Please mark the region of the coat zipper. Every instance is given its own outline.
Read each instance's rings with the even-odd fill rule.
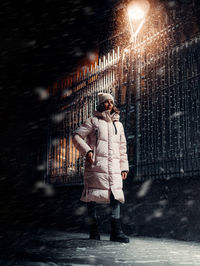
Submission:
[[[117,129],[115,124],[113,120],[113,124],[115,128],[115,135],[117,135]]]
[[[95,130],[96,141],[96,145],[97,145],[98,137],[98,129]]]

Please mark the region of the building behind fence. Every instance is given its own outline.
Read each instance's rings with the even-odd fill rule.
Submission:
[[[140,38],[136,44],[120,48],[119,46],[100,58],[97,63],[70,79],[62,79],[49,89],[51,94],[57,95],[58,99],[57,105],[51,110],[49,118],[49,127],[47,149],[47,181],[54,184],[74,184],[81,183],[84,169],[84,159],[75,148],[72,143],[72,133],[79,126],[91,115],[96,108],[97,102],[97,93],[102,92],[108,92],[113,94],[120,110],[120,116],[124,127],[127,140],[127,146],[130,169],[130,178],[137,180],[178,177],[199,176],[200,172],[200,64],[200,33],[199,29],[185,37],[184,30],[188,27],[188,23],[194,23],[198,16],[193,16],[193,22],[189,16],[167,24],[166,22],[159,26],[159,30],[151,36],[147,35]]]

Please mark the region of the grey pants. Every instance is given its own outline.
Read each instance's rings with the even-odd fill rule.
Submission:
[[[111,213],[111,217],[117,219],[121,218],[120,217],[120,202],[114,198],[113,194],[111,193],[110,199]],[[96,217],[96,202],[88,202],[87,204],[88,216],[91,217]]]

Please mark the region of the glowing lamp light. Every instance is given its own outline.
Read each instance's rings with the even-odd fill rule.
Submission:
[[[135,6],[131,6],[128,10],[128,14],[131,20],[140,20],[144,18],[145,17],[145,13],[144,11],[140,6],[134,5]]]
[[[149,9],[150,6],[148,1],[146,0],[142,0],[138,1],[135,1],[131,2],[128,6],[128,14],[130,19],[133,20],[143,20],[141,19],[145,18],[146,14],[148,13]]]

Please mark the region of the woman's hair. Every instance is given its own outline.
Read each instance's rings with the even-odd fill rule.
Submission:
[[[98,112],[102,112],[105,111],[104,103],[102,103],[97,106],[97,110]],[[120,113],[119,109],[114,105],[116,104],[113,104],[113,108],[111,112],[111,114],[114,112],[118,114]]]

